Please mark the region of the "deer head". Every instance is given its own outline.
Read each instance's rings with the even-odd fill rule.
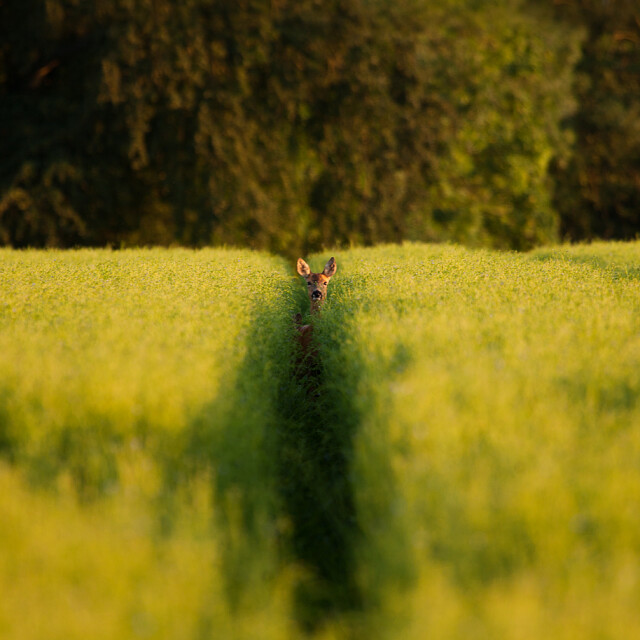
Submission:
[[[335,260],[332,256],[325,266],[322,272],[318,273],[312,273],[307,263],[301,257],[297,262],[297,273],[306,280],[308,293],[310,301],[312,314],[317,312],[322,305],[326,298],[328,284],[332,276],[336,273],[337,267]]]

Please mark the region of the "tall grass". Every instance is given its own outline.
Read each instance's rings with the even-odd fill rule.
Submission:
[[[5,252],[0,253],[0,545],[0,635],[4,638],[118,638],[281,637],[289,625],[289,579],[278,565],[279,528],[277,478],[273,449],[278,385],[291,361],[292,280],[283,261],[261,254],[238,251],[153,251]]]
[[[612,638],[640,636],[640,518],[640,295],[638,291],[640,244],[605,244],[520,255],[412,245],[346,251],[336,256],[340,267],[321,321],[324,362],[343,404],[359,412],[350,470],[359,528],[357,579],[364,603],[363,628],[378,637],[493,638]]]
[[[412,244],[335,252],[339,268],[321,316],[313,320],[320,357],[311,370],[297,369],[292,314],[308,304],[290,265],[267,255],[240,251],[0,252],[0,579],[0,637],[9,639],[72,638],[405,638],[596,639],[640,636],[640,401],[640,244],[601,244],[517,254]],[[318,269],[326,262],[327,253],[310,261]]]

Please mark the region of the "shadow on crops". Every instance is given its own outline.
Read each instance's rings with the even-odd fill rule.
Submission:
[[[339,616],[358,610],[362,605],[355,578],[356,568],[355,548],[359,538],[354,495],[351,480],[354,436],[359,423],[357,411],[350,400],[355,396],[345,388],[350,384],[355,387],[355,380],[347,381],[339,392],[334,378],[340,373],[327,370],[322,359],[323,345],[319,345],[318,353],[292,365],[291,374],[281,385],[277,403],[278,423],[276,452],[278,487],[282,508],[290,522],[289,547],[295,559],[305,570],[296,590],[296,617],[301,627],[308,632],[314,631],[324,623]],[[343,337],[333,334],[333,339],[338,345]]]
[[[28,449],[29,434],[21,433],[22,425],[14,423],[11,414],[5,407],[0,393],[0,459],[21,469],[30,484],[39,489],[54,489],[61,474],[65,472],[75,491],[76,497],[81,504],[89,504],[117,491],[119,479],[117,457],[123,446],[123,439],[113,424],[103,417],[96,415],[83,416],[83,423],[70,422],[57,429],[49,429]]]
[[[274,310],[257,308],[249,335],[241,340],[249,346],[237,375],[193,421],[167,454],[165,464],[165,484],[161,508],[165,529],[171,530],[176,505],[188,491],[189,477],[204,473],[212,480],[215,506],[215,526],[223,547],[219,553],[230,606],[241,607],[257,594],[269,598],[265,591],[285,563],[300,567],[294,596],[294,616],[303,631],[312,632],[333,618],[357,609],[361,602],[355,583],[355,547],[357,536],[355,502],[350,480],[353,438],[359,420],[351,404],[333,391],[321,358],[298,365],[292,316]]]
[[[179,435],[164,457],[165,489],[162,493],[160,509],[163,527],[166,532],[173,528],[176,507],[189,491],[190,480],[197,476],[210,478],[214,505],[214,525],[219,552],[218,559],[227,595],[232,609],[264,605],[278,572],[279,524],[276,460],[278,387],[290,368],[293,329],[281,310],[258,304],[253,312],[249,334],[238,337],[232,349],[246,349],[242,362],[233,379],[224,380],[215,398],[191,422],[184,433]],[[282,295],[287,297],[288,291],[283,286]],[[204,628],[208,614],[203,612]]]
[[[357,380],[343,380],[339,389],[335,384],[336,372],[327,371],[321,357],[298,365],[292,313],[283,312],[283,304],[257,304],[253,312],[248,334],[238,337],[236,348],[246,348],[234,378],[223,382],[208,406],[204,407],[176,437],[163,453],[164,485],[158,506],[163,533],[168,536],[178,520],[176,514],[188,498],[192,478],[210,478],[214,505],[214,529],[220,566],[211,571],[221,571],[230,606],[241,614],[249,605],[266,606],[283,567],[293,565],[301,569],[295,572],[294,616],[302,631],[312,633],[331,620],[342,619],[361,608],[361,597],[356,584],[356,546],[359,539],[351,470],[354,437],[360,421],[353,402]],[[346,327],[333,332],[331,348],[338,349],[346,334]],[[302,307],[302,300],[291,301],[292,284],[282,284],[281,296]],[[204,630],[215,624],[207,611],[199,612]]]

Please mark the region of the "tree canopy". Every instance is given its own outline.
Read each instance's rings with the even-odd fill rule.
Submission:
[[[0,243],[21,246],[180,244],[235,244],[288,253],[315,251],[323,246],[417,239],[524,249],[561,237],[626,237],[636,233],[640,200],[640,14],[629,1],[563,3],[456,0],[431,3],[426,0],[179,0],[2,0],[0,10]]]

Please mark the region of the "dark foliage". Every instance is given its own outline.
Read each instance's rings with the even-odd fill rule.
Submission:
[[[305,253],[327,245],[369,244],[406,238],[525,249],[557,238],[560,229],[571,237],[634,235],[639,207],[638,21],[631,2],[564,4],[553,13],[552,3],[445,1],[332,0],[321,4],[313,0],[96,0],[3,0],[0,11],[0,243],[18,246],[177,244],[237,244],[289,254]]]
[[[586,35],[580,59],[576,69],[575,92],[579,107],[572,124],[576,136],[575,151],[570,161],[557,167],[557,205],[562,217],[563,234],[571,239],[606,238],[628,239],[636,237],[640,231],[640,6],[635,0],[612,0],[605,2],[590,0],[574,0],[559,5],[558,14],[570,23],[583,26]]]

